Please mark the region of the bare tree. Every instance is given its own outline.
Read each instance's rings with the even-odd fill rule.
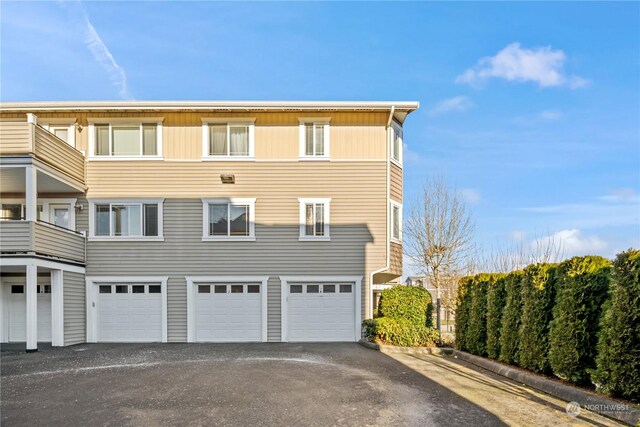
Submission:
[[[460,276],[468,271],[474,248],[472,240],[474,232],[474,225],[466,205],[455,187],[451,188],[442,177],[436,177],[425,182],[421,195],[414,203],[406,220],[404,229],[405,237],[404,248],[407,256],[433,286],[436,290],[436,308],[437,330],[441,328],[440,307],[442,290],[448,285],[453,287]],[[449,304],[452,298],[447,298]]]
[[[485,256],[479,255],[476,263],[483,266],[480,271],[509,272],[521,269],[530,264],[560,262],[565,256],[564,245],[562,241],[557,240],[552,234],[545,237],[535,237],[530,241],[521,239],[509,245],[502,245],[492,249],[489,254]]]

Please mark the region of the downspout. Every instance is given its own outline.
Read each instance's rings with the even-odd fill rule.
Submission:
[[[385,223],[386,243],[386,264],[383,268],[370,272],[369,289],[369,310],[368,317],[373,319],[373,278],[374,274],[384,272],[390,268],[390,244],[389,227],[390,183],[390,156],[389,158],[390,151],[388,131],[395,111],[395,106],[391,106],[385,130],[387,132],[386,139],[386,196],[385,205],[386,219]]]

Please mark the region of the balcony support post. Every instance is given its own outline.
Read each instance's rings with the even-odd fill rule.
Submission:
[[[27,165],[25,168],[25,203],[26,207],[25,212],[25,219],[28,221],[37,221],[37,171],[34,165]]]
[[[63,287],[63,270],[51,270],[50,277],[51,282],[52,326],[52,346],[57,347],[64,346],[64,310]]]
[[[37,265],[31,262],[26,265],[26,352],[33,352],[37,351],[37,280]]]

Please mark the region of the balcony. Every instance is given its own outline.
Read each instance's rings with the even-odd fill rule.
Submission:
[[[40,221],[10,220],[2,220],[0,224],[0,251],[3,255],[18,255],[23,254],[44,256],[84,264],[85,260],[86,239],[83,234],[47,223]]]
[[[82,153],[37,124],[26,121],[19,121],[0,121],[0,157],[15,156],[30,156],[49,166],[73,180],[75,184],[85,185],[85,160]]]

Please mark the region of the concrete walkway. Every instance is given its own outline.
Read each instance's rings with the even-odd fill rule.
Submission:
[[[497,416],[504,424],[515,426],[558,426],[562,425],[579,426],[617,426],[622,425],[601,415],[584,410],[576,417],[571,417],[565,412],[568,403],[512,381],[506,378],[449,356],[393,354],[386,354],[408,367],[441,385],[468,401],[473,403]]]

